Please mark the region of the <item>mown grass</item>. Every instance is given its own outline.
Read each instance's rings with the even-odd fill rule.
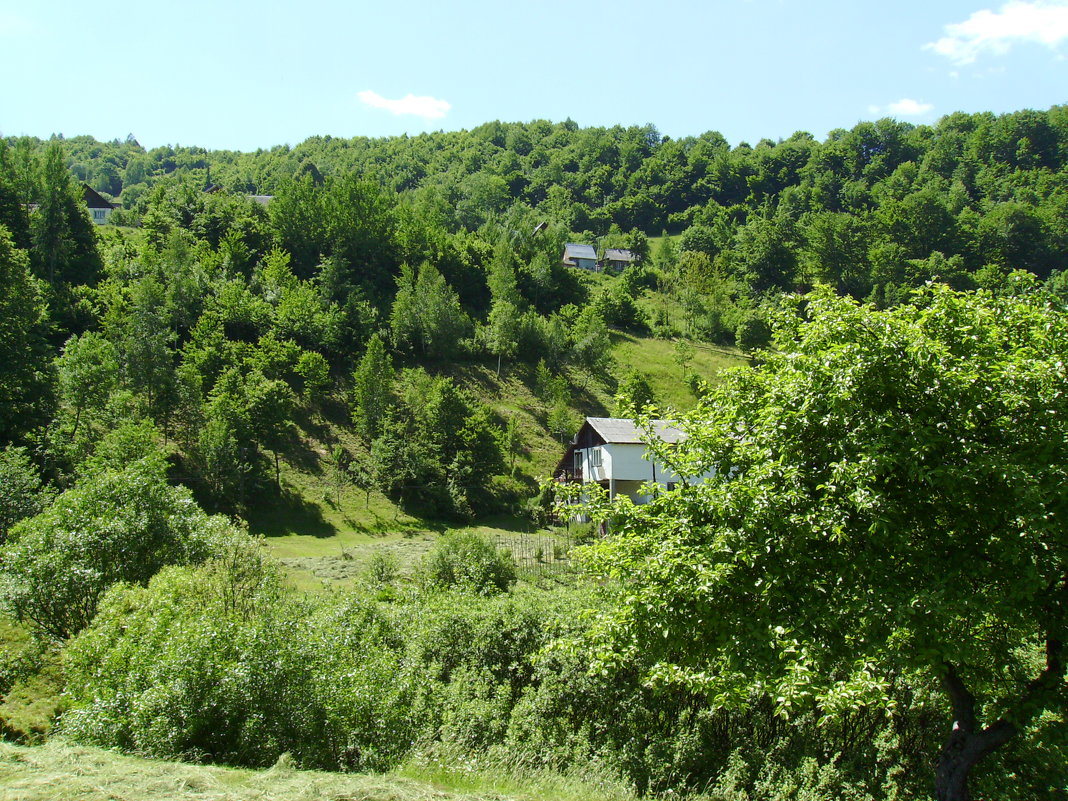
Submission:
[[[139,758],[94,748],[81,747],[54,740],[42,746],[26,747],[0,742],[0,801],[180,801],[318,801],[325,798],[335,801],[536,801],[603,801],[632,799],[628,791],[601,782],[589,783],[579,777],[536,772],[478,770],[422,764],[384,775],[358,775],[295,770],[285,756],[269,771],[200,766]]]

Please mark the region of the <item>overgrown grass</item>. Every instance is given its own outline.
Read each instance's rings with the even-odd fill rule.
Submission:
[[[55,716],[62,706],[62,693],[64,684],[60,654],[56,649],[46,647],[34,641],[27,630],[5,615],[0,613],[0,730],[5,738],[13,738],[23,742],[39,742],[47,736]]]

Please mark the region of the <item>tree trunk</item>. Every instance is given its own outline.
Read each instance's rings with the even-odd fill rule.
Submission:
[[[990,737],[992,727],[979,732],[968,732],[955,721],[953,730],[942,749],[936,769],[936,801],[970,801],[971,797],[968,787],[968,778],[973,767],[984,757],[1009,740],[1015,733],[1015,728],[1008,723],[1004,727],[1000,737]]]
[[[975,698],[965,685],[953,665],[946,662],[942,681],[951,702],[954,719],[951,731],[940,753],[935,772],[935,796],[938,801],[972,801],[967,784],[971,770],[986,756],[999,748],[1011,739],[1048,705],[1064,677],[1063,644],[1060,640],[1046,637],[1046,668],[1027,685],[1018,703],[1007,713],[985,728],[980,728],[975,715]]]

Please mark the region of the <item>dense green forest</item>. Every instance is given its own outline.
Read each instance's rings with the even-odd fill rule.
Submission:
[[[474,130],[375,140],[319,138],[250,154],[71,137],[0,139],[0,597],[11,633],[0,670],[4,694],[43,682],[65,692],[56,726],[67,738],[157,756],[266,767],[287,751],[304,767],[381,772],[413,759],[509,761],[541,770],[587,770],[642,793],[701,792],[713,798],[927,798],[937,783],[939,798],[994,797],[1063,797],[1066,792],[1063,641],[1066,550],[1063,522],[1065,301],[1068,286],[1068,110],[951,115],[930,127],[880,120],[829,134],[731,147],[716,133],[672,141],[651,127],[581,129],[574,122],[489,123]],[[674,491],[644,510],[593,504],[615,533],[581,556],[597,580],[572,574],[552,587],[519,580],[511,559],[471,532],[444,533],[410,574],[377,557],[360,587],[326,595],[297,592],[243,523],[307,501],[285,471],[315,472],[370,496],[449,529],[507,511],[545,523],[551,494],[539,485],[554,456],[532,457],[523,440],[566,441],[585,412],[674,415],[680,397],[690,406],[691,448],[668,454],[688,476],[717,465],[720,483]],[[654,393],[650,376],[610,356],[623,336],[672,341],[681,392]],[[560,263],[565,242],[628,249],[639,259],[619,275],[588,274]],[[737,348],[758,358],[725,381],[692,368],[694,347]],[[509,376],[530,395],[534,430],[523,432],[495,395]],[[94,227],[83,204],[82,182],[120,203],[108,225]],[[726,626],[725,603],[768,627]],[[31,735],[4,719],[7,737]]]

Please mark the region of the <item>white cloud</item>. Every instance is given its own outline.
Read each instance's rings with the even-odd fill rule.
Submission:
[[[919,101],[909,98],[903,98],[886,106],[870,105],[868,108],[870,115],[879,115],[888,114],[897,117],[921,116],[931,111],[935,107],[931,104]]]
[[[1064,0],[1035,0],[1029,3],[1022,0],[1012,0],[1003,5],[998,12],[986,9],[973,13],[966,21],[945,26],[945,36],[924,46],[960,65],[974,63],[979,56],[987,53],[1006,54],[1015,43],[1040,43],[1052,49],[1068,38],[1068,2]]]
[[[922,102],[909,98],[904,98],[888,105],[888,109],[891,114],[899,116],[920,116],[930,111],[934,108],[932,104]]]
[[[388,99],[371,90],[366,90],[358,93],[358,98],[365,104],[372,107],[386,110],[396,115],[411,115],[421,117],[428,120],[444,118],[451,109],[451,104],[446,101],[428,96],[417,96],[409,94],[399,99]]]

